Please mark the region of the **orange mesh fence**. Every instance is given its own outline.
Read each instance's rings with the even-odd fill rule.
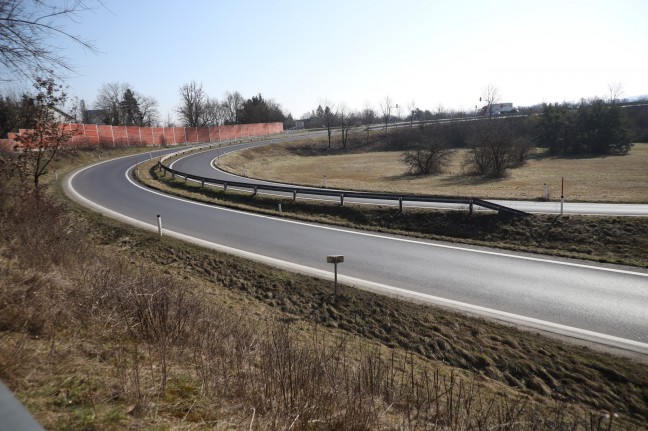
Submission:
[[[86,124],[65,124],[60,126],[65,130],[74,130],[77,132],[68,145],[77,146],[151,146],[174,145],[189,143],[207,143],[283,132],[283,123],[262,123],[260,124],[232,125],[208,127],[174,127],[170,128],[158,127],[119,126]],[[14,147],[15,143],[12,138],[17,134],[10,134],[11,145],[2,139],[2,148]],[[18,134],[25,133],[26,129],[20,129]]]

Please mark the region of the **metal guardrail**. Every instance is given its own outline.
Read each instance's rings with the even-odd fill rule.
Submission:
[[[287,186],[223,180],[195,175],[179,171],[166,166],[163,162],[172,157],[189,152],[195,152],[217,147],[217,145],[204,145],[206,146],[195,147],[165,156],[158,162],[158,168],[164,170],[164,176],[168,171],[173,177],[178,176],[185,179],[200,182],[202,186],[206,184],[219,185],[226,191],[228,187],[235,187],[249,190],[255,195],[259,190],[280,192],[292,195],[293,201],[300,195],[311,195],[339,197],[341,206],[346,198],[352,198],[370,200],[383,200],[399,202],[399,211],[403,211],[403,202],[422,202],[460,204],[467,205],[472,215],[474,206],[477,206],[496,211],[500,214],[519,216],[529,216],[529,213],[478,198],[458,197],[440,197],[404,194],[397,194],[366,192],[320,188],[306,188],[294,186]]]

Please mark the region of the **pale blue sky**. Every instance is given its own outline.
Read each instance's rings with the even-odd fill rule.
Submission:
[[[350,108],[361,109],[367,101],[375,107],[387,94],[404,108],[413,100],[419,108],[435,110],[439,104],[452,109],[473,109],[486,85],[497,86],[502,100],[519,105],[576,100],[606,94],[609,82],[621,82],[626,96],[648,94],[648,0],[532,1],[483,0],[477,1],[338,1],[235,1],[105,0],[106,9],[79,16],[79,24],[69,25],[69,30],[95,42],[102,54],[94,55],[73,46],[62,51],[77,68],[80,76],[69,79],[72,93],[92,105],[102,82],[128,82],[136,91],[158,98],[162,119],[179,103],[178,88],[192,79],[202,83],[209,96],[221,98],[225,91],[239,91],[247,98],[259,92],[276,100],[296,118],[316,107],[320,99],[346,103]]]

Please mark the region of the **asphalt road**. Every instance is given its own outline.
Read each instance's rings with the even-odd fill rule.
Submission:
[[[227,148],[208,151],[183,157],[172,163],[172,167],[179,171],[205,177],[231,181],[247,182],[261,184],[277,184],[230,174],[214,168],[211,162],[220,155],[237,149],[228,147]],[[616,204],[571,202],[567,200],[563,207],[563,213],[567,215],[593,215],[616,216],[648,216],[648,204]],[[489,201],[526,212],[537,214],[560,214],[560,202],[517,201],[509,200],[493,200]],[[455,209],[462,206],[456,204],[415,202],[405,202],[405,207],[436,208]],[[368,203],[393,206],[398,206],[398,201],[369,201],[361,199],[346,198],[344,202],[355,203]],[[308,197],[312,199],[338,201],[339,198],[321,195]],[[266,141],[243,146],[247,148],[267,144]],[[259,191],[261,194],[270,192]],[[281,194],[276,191],[271,194]]]
[[[148,158],[148,154],[107,161],[79,171],[66,179],[67,194],[104,214],[156,231],[156,214],[162,215],[164,233],[204,245],[301,272],[330,277],[332,266],[324,263],[328,254],[344,254],[345,262],[339,265],[340,281],[390,294],[414,298],[544,330],[641,353],[648,354],[648,272],[640,270],[467,247],[329,227],[246,213],[192,202],[158,193],[135,184],[128,172],[136,162]],[[193,163],[196,159],[190,156],[185,163]]]

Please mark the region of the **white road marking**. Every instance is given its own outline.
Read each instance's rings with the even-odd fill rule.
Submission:
[[[338,278],[342,283],[371,290],[403,296],[427,302],[461,309],[515,323],[526,325],[534,328],[589,341],[596,342],[648,355],[648,344],[632,340],[515,314],[417,292],[339,274]],[[215,243],[170,230],[164,230],[166,235],[212,249],[292,271],[330,280],[334,277],[331,272],[289,262]],[[77,171],[67,177],[65,184],[66,191],[85,205],[118,220],[157,233],[157,225],[140,221],[104,207],[80,195],[72,186],[72,182],[76,175],[87,169],[106,162],[100,162]],[[492,252],[484,252],[488,254],[554,263],[601,270],[606,270],[648,277],[648,274],[594,267],[583,265],[510,255]],[[365,234],[351,231],[320,226],[246,213],[241,211],[218,207],[218,209],[238,213],[242,213],[263,218],[269,218],[281,221],[357,234]],[[133,182],[127,175],[131,168],[125,173],[130,183],[146,191],[175,200],[213,208],[215,206],[190,201],[147,189]],[[372,234],[366,234],[370,236],[433,246],[438,246],[474,252],[481,251],[458,247],[433,244]]]
[[[516,255],[507,253],[492,251],[475,249],[466,247],[428,242],[413,239],[394,237],[373,233],[356,231],[330,226],[315,224],[271,216],[252,213],[240,210],[213,205],[175,196],[170,195],[154,190],[145,187],[132,180],[128,174],[135,165],[132,165],[125,173],[125,177],[132,185],[148,192],[171,199],[191,204],[249,216],[270,219],[277,221],[327,230],[342,232],[355,235],[365,236],[401,242],[427,246],[463,251],[474,253],[531,261],[566,266],[609,272],[625,274],[644,277],[648,277],[648,273],[639,272],[619,269],[595,266],[579,263],[561,261],[535,257]]]

